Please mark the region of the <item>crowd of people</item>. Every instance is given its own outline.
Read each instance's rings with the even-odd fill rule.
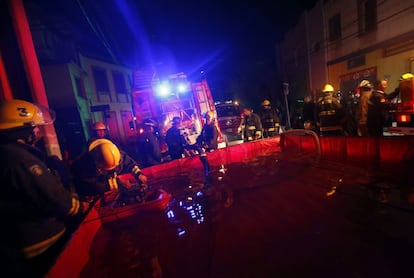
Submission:
[[[384,79],[375,81],[373,85],[370,80],[363,80],[359,83],[356,94],[352,95],[352,98],[348,98],[338,95],[331,84],[326,84],[323,88],[322,95],[315,103],[311,104],[311,102],[305,103],[304,110],[307,109],[307,113],[312,115],[309,121],[315,121],[307,127],[312,129],[321,136],[327,136],[331,135],[338,136],[369,136],[374,137],[383,136],[384,132],[383,130],[386,125],[388,112],[392,104],[399,94],[399,88],[396,88],[393,92],[385,93],[388,86],[388,81]]]
[[[259,113],[255,113],[252,108],[247,106],[243,108],[242,113],[242,118],[240,127],[240,131],[243,141],[246,142],[257,140],[263,138],[267,138],[275,136],[279,134],[281,126],[279,112],[278,110],[273,108],[269,100],[265,99],[261,104],[262,108]]]
[[[346,96],[340,94],[332,85],[328,83],[324,85],[320,93],[320,97],[315,100],[309,95],[305,96],[302,107],[293,115],[288,115],[292,118],[293,124],[291,128],[281,121],[282,116],[277,108],[272,108],[270,101],[266,99],[262,102],[262,109],[258,114],[254,113],[252,108],[248,107],[243,107],[242,119],[240,130],[244,142],[251,141],[263,138],[273,137],[288,128],[312,130],[320,136],[369,136],[374,137],[383,136],[384,132],[389,116],[388,112],[397,101],[400,90],[399,86],[391,92],[386,92],[388,87],[388,81],[384,79],[373,82],[364,79],[359,82],[356,92]],[[400,81],[414,78],[410,72],[401,76]]]
[[[340,93],[329,83],[325,84],[321,92],[321,96],[317,100],[313,101],[311,96],[305,96],[304,103],[299,118],[302,120],[297,122],[294,128],[303,128],[315,131],[319,136],[349,136],[378,137],[384,135],[384,128],[390,125],[390,112],[398,101],[402,82],[413,79],[414,77],[411,73],[401,75],[400,81],[400,85],[391,92],[387,92],[388,82],[385,78],[374,82],[366,79],[360,81],[355,91],[345,95]]]

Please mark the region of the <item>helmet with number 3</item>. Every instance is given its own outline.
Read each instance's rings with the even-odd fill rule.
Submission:
[[[12,99],[0,102],[0,131],[5,131],[18,128],[25,127],[32,127],[51,124],[55,121],[55,115],[54,111],[48,108],[38,104],[34,104],[23,100]]]

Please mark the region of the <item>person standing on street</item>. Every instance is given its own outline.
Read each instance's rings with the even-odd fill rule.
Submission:
[[[377,80],[374,84],[374,89],[370,97],[368,102],[367,121],[367,131],[369,136],[378,137],[383,135],[383,129],[385,125],[386,114],[389,109],[390,105],[390,100],[398,95],[399,90],[395,90],[392,94],[386,94],[385,91],[387,87],[387,80]]]
[[[146,119],[143,123],[143,133],[138,135],[138,156],[143,168],[152,166],[160,164],[162,162],[161,153],[159,142],[154,132],[154,129],[157,123],[151,119]]]
[[[87,145],[88,145],[93,141],[97,139],[105,138],[111,140],[110,136],[109,135],[107,126],[102,122],[97,122],[92,125],[92,135],[90,139],[88,140]]]
[[[322,97],[318,101],[316,109],[317,110],[316,115],[319,128],[319,133],[321,136],[325,136],[329,135],[332,136],[344,135],[343,129],[343,125],[345,120],[345,112],[343,107],[338,98],[334,94],[335,90],[331,84],[325,84],[322,91]]]
[[[248,107],[244,107],[246,108],[243,108],[243,114],[244,116],[241,123],[241,131],[244,142],[256,140],[262,138],[262,134],[263,130],[261,120],[259,116],[255,112],[254,114],[252,109]]]
[[[168,149],[168,153],[169,153],[172,160],[179,159],[183,157],[183,154],[185,150],[184,148],[187,144],[187,142],[183,135],[182,136],[180,128],[181,121],[180,117],[174,117],[172,120],[172,127],[168,129],[165,139]]]
[[[218,147],[218,129],[216,125],[214,113],[212,111],[208,111],[205,115],[205,123],[202,129],[201,134],[197,137],[196,142],[196,143],[207,151],[216,150]]]
[[[358,126],[358,135],[361,136],[368,136],[367,121],[368,107],[368,103],[373,91],[373,87],[370,81],[366,80],[362,80],[360,83],[358,88],[359,90],[360,97],[358,106],[356,110],[356,119]]]
[[[271,107],[271,104],[269,100],[265,99],[261,104],[262,106],[262,110],[260,115],[261,121],[263,128],[263,138],[264,138],[272,137],[280,133],[279,132],[280,124],[280,120],[278,116],[276,111]]]

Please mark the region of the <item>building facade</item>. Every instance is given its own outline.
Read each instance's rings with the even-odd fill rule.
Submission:
[[[329,82],[337,89],[344,93],[355,91],[358,84],[362,79],[368,79],[372,81],[385,78],[389,81],[390,90],[396,87],[401,74],[414,71],[414,23],[412,19],[414,15],[414,5],[413,1],[395,0],[319,0],[311,10],[303,13],[298,23],[276,47],[279,51],[276,56],[286,82],[293,83],[307,81],[307,86],[300,86],[299,92],[295,97],[303,97],[307,94],[320,92],[324,83]]]
[[[91,137],[91,128],[94,123],[99,122],[103,122],[108,128],[109,136],[116,142],[121,145],[126,145],[135,133],[134,129],[130,125],[133,119],[132,103],[131,96],[131,83],[132,69],[91,58],[85,57],[79,54],[78,63],[74,62],[63,64],[50,64],[41,66],[46,91],[50,105],[57,113],[56,127],[63,140],[69,137],[71,141],[76,140],[77,144],[73,145],[78,148],[71,151],[77,153],[83,150],[86,145],[86,141]]]
[[[114,141],[120,145],[126,146],[135,134],[132,123],[133,116],[131,93],[133,69],[118,62],[116,58],[108,48],[94,38],[93,34],[89,33],[87,27],[80,30],[78,26],[66,18],[59,14],[44,13],[41,7],[29,1],[25,3],[32,36],[41,69],[43,81],[50,107],[54,109],[57,115],[55,125],[61,148],[69,151],[74,157],[86,149],[86,142],[92,136],[91,129],[92,125],[97,122],[102,122],[108,127],[109,135]],[[85,47],[85,41],[90,43]]]
[[[397,87],[401,74],[413,71],[414,49],[414,23],[411,19],[414,15],[414,3],[410,1],[398,0],[388,0],[384,1],[376,0],[339,1],[329,0],[324,3],[325,20],[324,29],[327,39],[327,58],[328,80],[343,92],[353,91],[362,79],[368,79],[372,81],[383,78],[388,80],[390,89]]]

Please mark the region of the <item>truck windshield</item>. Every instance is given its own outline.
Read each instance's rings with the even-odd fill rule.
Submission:
[[[216,107],[217,115],[219,117],[225,117],[240,116],[240,111],[238,106],[232,106],[228,105],[230,106],[220,106]]]

